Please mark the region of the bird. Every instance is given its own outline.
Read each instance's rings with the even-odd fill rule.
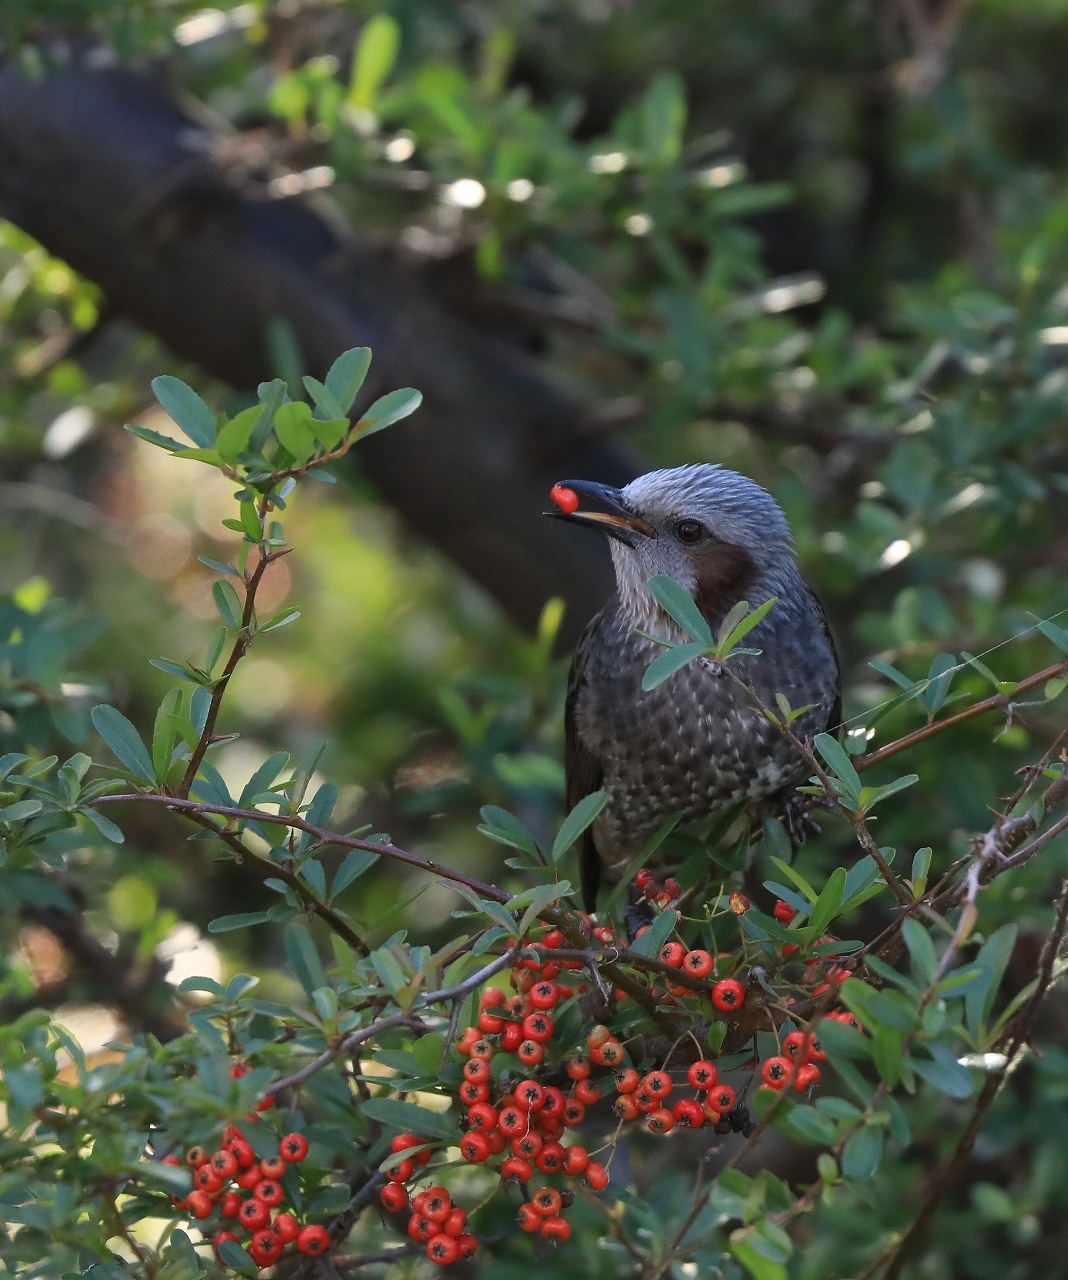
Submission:
[[[594,912],[601,882],[616,883],[670,818],[684,831],[736,806],[784,815],[793,842],[803,840],[803,806],[795,789],[809,771],[796,746],[762,714],[759,703],[777,713],[776,693],[784,695],[793,711],[805,708],[789,727],[803,741],[840,726],[841,690],[838,655],[823,608],[796,568],[792,534],[782,508],[765,488],[746,476],[715,463],[699,463],[645,473],[622,488],[585,480],[561,480],[551,491],[555,509],[545,513],[608,535],[617,591],[589,622],[571,662],[565,707],[565,774],[568,811],[593,792],[604,791],[607,802],[582,835],[579,850],[581,886],[586,911]],[[773,598],[776,602],[743,642],[760,653],[729,658],[730,677],[707,660],[691,662],[649,692],[642,689],[643,674],[662,649],[649,635],[680,644],[690,639],[656,601],[647,582],[654,575],[669,575],[687,591],[715,634],[732,607],[744,599],[752,609]]]

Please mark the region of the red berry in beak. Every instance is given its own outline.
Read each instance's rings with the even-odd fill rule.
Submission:
[[[550,498],[564,514],[571,514],[578,508],[579,502],[578,495],[572,490],[560,485],[555,485],[550,492]]]

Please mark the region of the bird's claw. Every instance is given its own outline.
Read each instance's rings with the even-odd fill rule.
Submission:
[[[782,808],[782,821],[791,844],[795,849],[803,846],[809,836],[819,835],[821,827],[811,814],[809,798],[796,791],[792,791],[785,797]]]

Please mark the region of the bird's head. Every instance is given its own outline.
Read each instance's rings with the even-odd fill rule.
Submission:
[[[782,509],[765,489],[745,476],[711,463],[648,472],[621,489],[593,482],[563,480],[551,493],[557,508],[550,515],[601,530],[609,536],[620,598],[626,612],[636,621],[647,622],[656,610],[646,582],[655,574],[667,574],[689,590],[710,623],[722,618],[740,598],[755,603],[775,592],[779,575],[793,570],[792,538]]]

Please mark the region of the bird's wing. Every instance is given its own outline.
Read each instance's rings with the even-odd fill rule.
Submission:
[[[841,736],[842,722],[842,695],[841,666],[837,646],[824,608],[818,596],[809,587],[809,593],[815,606],[816,613],[834,662],[835,670],[835,694],[825,731],[831,733],[836,739]]]
[[[569,813],[586,795],[601,788],[603,769],[600,759],[582,742],[578,724],[578,705],[587,682],[587,671],[592,647],[598,635],[603,616],[600,612],[588,625],[577,646],[570,669],[565,707],[565,756],[566,802]],[[584,905],[588,911],[594,910],[600,879],[600,859],[590,825],[582,834],[579,848],[580,874]]]

